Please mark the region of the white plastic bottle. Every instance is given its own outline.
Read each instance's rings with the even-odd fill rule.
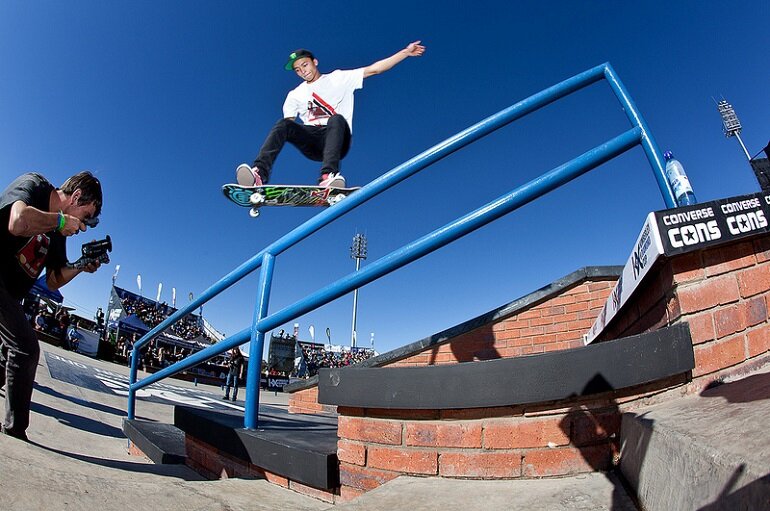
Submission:
[[[674,158],[672,151],[667,151],[663,154],[666,161],[665,173],[669,183],[672,188],[678,206],[684,206],[696,204],[697,200],[691,186],[688,178],[680,162]]]

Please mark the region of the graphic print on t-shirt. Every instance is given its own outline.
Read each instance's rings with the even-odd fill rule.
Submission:
[[[319,121],[327,119],[336,113],[333,107],[324,100],[317,93],[312,93],[312,100],[308,102],[308,106],[309,124],[324,124],[326,123],[319,123]]]
[[[21,248],[17,254],[17,259],[21,267],[30,278],[36,279],[40,274],[46,259],[50,242],[50,238],[42,233],[34,236]]]

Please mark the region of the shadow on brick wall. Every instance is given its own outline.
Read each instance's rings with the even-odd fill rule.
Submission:
[[[636,508],[630,493],[624,485],[621,477],[614,472],[619,455],[621,412],[615,399],[609,398],[605,403],[603,399],[601,407],[593,408],[578,405],[571,407],[560,423],[560,429],[569,437],[571,446],[579,452],[586,466],[594,471],[604,474],[613,486],[612,500],[609,510],[614,511],[628,511]],[[588,382],[583,390],[582,395],[596,396],[608,393],[614,390],[601,374],[597,374]]]
[[[439,355],[442,351],[446,352],[447,350],[452,353],[453,360],[459,363],[491,360],[503,358],[503,354],[499,352],[496,346],[496,339],[492,327],[491,323],[456,337],[446,343],[433,345],[430,349],[430,355],[427,365],[434,365],[447,362],[443,360],[439,360]]]

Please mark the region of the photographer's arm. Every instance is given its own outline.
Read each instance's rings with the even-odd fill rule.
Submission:
[[[28,205],[22,201],[16,201],[11,207],[11,211],[9,217],[8,232],[15,236],[32,236],[56,230],[59,226],[59,212],[45,212]],[[67,214],[63,214],[64,220],[64,226],[60,231],[63,235],[68,236],[81,231],[85,231],[86,227],[77,217]]]
[[[75,268],[66,266],[55,270],[49,269],[47,273],[46,283],[50,290],[57,290],[69,282],[82,272],[93,273],[102,265],[98,260],[89,264],[82,269]]]

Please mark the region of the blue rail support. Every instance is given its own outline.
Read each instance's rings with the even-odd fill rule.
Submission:
[[[251,332],[251,338],[249,354],[249,361],[259,361],[260,367],[264,346],[264,338],[266,330],[260,330],[257,325],[267,316],[269,297],[271,287],[275,257],[267,252],[263,257],[258,289],[257,304],[255,310]],[[259,404],[259,382],[261,371],[253,371],[249,370],[247,374],[247,388],[246,395],[251,397],[246,399],[245,416],[244,423],[251,425],[247,427],[256,427]]]
[[[134,419],[136,391],[178,372],[183,371],[250,340],[250,363],[247,375],[245,428],[254,429],[258,425],[259,381],[265,333],[398,269],[513,211],[638,145],[642,145],[667,208],[676,206],[673,193],[666,179],[660,151],[645,122],[624,86],[608,62],[577,75],[521,101],[460,132],[387,172],[338,204],[321,212],[265,248],[215,283],[189,304],[172,315],[137,342],[132,353],[128,403],[128,419]],[[487,204],[367,265],[364,269],[343,277],[297,302],[274,313],[267,314],[275,260],[281,254],[320,229],[379,194],[445,157],[494,131],[547,105],[603,79],[607,80],[629,121],[632,128]],[[168,327],[213,298],[258,268],[261,269],[255,310],[251,326],[164,369],[137,381],[138,354],[140,349]]]

